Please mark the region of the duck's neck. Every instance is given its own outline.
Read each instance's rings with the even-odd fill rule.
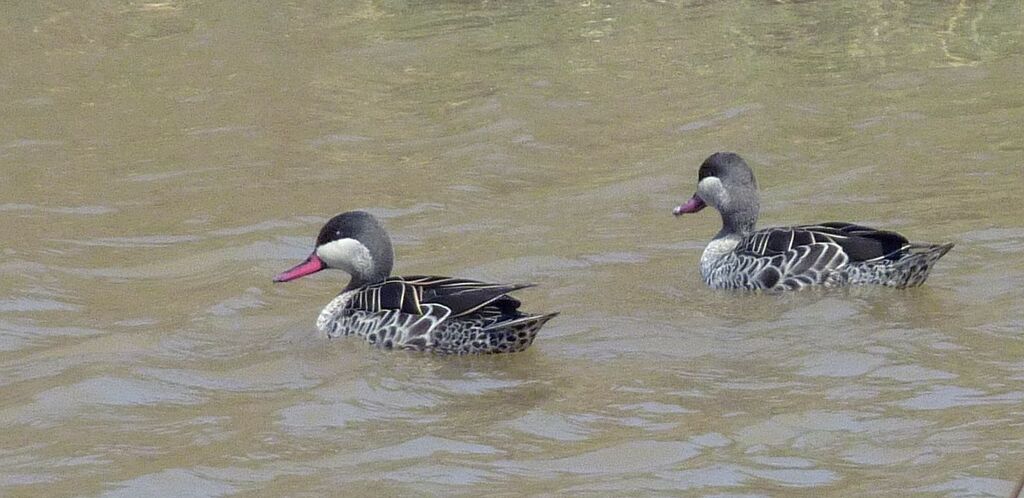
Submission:
[[[740,238],[754,232],[758,217],[759,207],[759,201],[755,191],[745,202],[727,206],[719,210],[722,221],[722,227],[719,233],[715,237],[715,239],[723,238],[736,237]]]
[[[375,264],[369,271],[354,271],[350,272],[351,278],[348,284],[345,288],[343,292],[382,282],[390,275],[391,266],[389,260],[389,264],[385,268]]]

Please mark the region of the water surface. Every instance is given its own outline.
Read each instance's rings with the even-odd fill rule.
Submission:
[[[1024,205],[1019,201],[1024,151],[1024,20],[1019,2],[251,2],[95,2],[71,8],[45,1],[7,5],[0,30],[0,214],[6,220],[0,234],[0,495],[227,496],[258,491],[269,496],[436,494],[831,496],[1005,496],[1024,469],[1024,289]],[[305,256],[320,225],[334,213],[365,208],[384,219],[396,243],[398,272],[540,283],[521,293],[530,310],[563,312],[524,354],[469,358],[379,352],[357,341],[327,340],[314,331],[315,314],[345,282],[340,272],[272,286],[270,277]],[[760,175],[764,225],[843,220],[902,231],[914,240],[957,243],[924,287],[749,296],[711,291],[700,283],[696,261],[719,221],[712,212],[674,220],[670,209],[692,193],[699,161],[717,149],[740,152]]]

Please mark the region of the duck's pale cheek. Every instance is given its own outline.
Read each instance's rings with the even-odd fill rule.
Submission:
[[[706,204],[720,210],[729,203],[729,195],[722,182],[718,177],[706,177],[699,182],[697,192]]]
[[[343,238],[319,246],[316,250],[316,255],[330,267],[342,269],[362,274],[368,274],[372,272],[373,266],[373,259],[368,248],[357,240],[350,238]]]

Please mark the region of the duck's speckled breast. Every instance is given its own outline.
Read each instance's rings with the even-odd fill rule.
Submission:
[[[339,316],[343,311],[355,293],[355,291],[348,291],[340,294],[325,306],[320,313],[317,319],[316,324],[317,329],[322,333],[329,334],[334,328],[332,324]]]
[[[715,269],[719,267],[721,262],[722,258],[732,253],[740,241],[740,237],[724,237],[714,239],[709,242],[702,254],[700,261],[700,272],[705,281],[710,282]]]

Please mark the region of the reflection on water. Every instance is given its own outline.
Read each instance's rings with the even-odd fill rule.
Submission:
[[[7,223],[0,235],[0,422],[0,487],[5,495],[219,496],[258,490],[269,495],[505,494],[840,495],[1005,496],[1020,473],[1024,273],[1019,187],[1024,117],[1021,10],[1017,3],[687,2],[610,3],[372,2],[235,5],[200,2],[100,3],[82,6],[24,3],[7,7],[1,25],[0,211]],[[274,271],[309,252],[312,233],[332,214],[361,207],[384,219],[396,243],[398,271],[539,283],[521,296],[535,308],[562,311],[528,352],[507,357],[453,358],[376,351],[357,341],[326,341],[312,327],[316,314],[345,281],[329,272],[287,287],[269,283]],[[910,290],[855,289],[776,295],[739,295],[705,289],[695,267],[704,243],[717,230],[715,215],[674,220],[669,209],[691,193],[696,167],[710,152],[727,148],[747,156],[762,183],[765,225],[840,219],[899,230],[915,240],[956,242],[924,287]]]

